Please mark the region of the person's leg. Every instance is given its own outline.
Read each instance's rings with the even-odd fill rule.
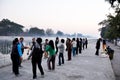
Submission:
[[[41,73],[41,75],[44,75],[44,72],[41,64],[41,60],[39,60],[38,63],[38,67]]]
[[[64,63],[64,57],[63,53],[61,53],[62,63],[63,65]]]
[[[51,70],[51,64],[50,66],[51,58],[51,57],[52,56],[48,57],[47,64],[49,70]]]
[[[58,64],[61,65],[61,54],[60,52],[58,57],[59,61]]]
[[[96,49],[96,51],[95,55],[99,55],[99,49]]]
[[[52,70],[55,70],[55,56],[53,54],[52,59]]]
[[[33,79],[35,79],[37,77],[36,72],[36,62],[32,60],[32,67],[33,75]]]

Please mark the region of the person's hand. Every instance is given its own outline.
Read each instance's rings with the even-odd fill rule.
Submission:
[[[20,58],[21,62],[23,59],[21,56]]]

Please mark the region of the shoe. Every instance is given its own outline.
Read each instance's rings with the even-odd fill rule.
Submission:
[[[41,78],[44,78],[44,75],[41,75]]]
[[[19,77],[23,75],[19,74],[16,74],[15,73],[16,77]]]
[[[19,65],[19,67],[24,67],[21,65]]]

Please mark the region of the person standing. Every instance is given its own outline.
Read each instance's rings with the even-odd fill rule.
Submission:
[[[45,59],[48,58],[48,54],[45,50],[48,44],[48,39],[45,39],[44,48],[44,57]]]
[[[33,79],[36,79],[37,77],[36,70],[36,66],[38,63],[38,67],[40,71],[42,76],[44,76],[44,72],[41,64],[42,62],[43,51],[42,48],[42,43],[41,45],[42,39],[41,38],[37,38],[36,42],[33,44],[32,50],[28,58],[28,61],[32,56],[32,67],[33,75]]]
[[[21,59],[22,61],[22,52],[20,46],[18,45],[19,41],[18,38],[16,38],[13,40],[12,49],[11,55],[12,65],[12,69],[13,73],[17,76],[19,76],[19,60]]]
[[[105,51],[106,47],[106,40],[103,39],[102,43],[103,53]]]
[[[82,51],[82,38],[80,38],[79,43],[79,52],[81,55]]]
[[[25,49],[29,48],[27,47],[25,47],[23,43],[24,39],[25,38],[21,37],[20,36],[19,43],[22,53],[23,56],[24,50]],[[19,67],[22,67],[21,62],[22,64],[22,60],[20,58],[19,62],[20,60],[19,65]]]
[[[64,43],[64,39],[61,39],[61,43],[62,44],[58,45],[59,55],[58,57],[59,61],[58,63],[60,66],[62,61],[62,64],[64,64],[64,52],[65,48]],[[62,59],[63,60],[61,60],[61,59]]]
[[[74,37],[72,40],[72,52],[74,57],[76,54],[76,45],[77,47],[76,42]]]
[[[87,38],[85,38],[85,42],[86,48],[87,49],[88,42]]]
[[[76,43],[77,43],[76,50],[76,54],[78,55],[79,46],[80,46],[79,42],[79,38],[77,38]]]
[[[69,62],[71,59],[71,54],[72,48],[71,50],[72,46],[70,38],[67,38],[66,43],[66,48],[68,59]]]
[[[55,70],[55,55],[56,55],[55,51],[54,44],[53,40],[51,40],[50,39],[49,44],[46,48],[46,52],[48,52],[49,56],[47,62],[48,70]],[[52,66],[51,68],[51,64],[52,62]]]
[[[83,50],[84,50],[85,43],[85,39],[83,38],[82,42]]]
[[[96,51],[95,55],[99,56],[99,54],[100,44],[101,38],[99,38],[96,43]]]
[[[58,47],[59,39],[60,38],[56,37],[55,43],[56,51],[56,55],[58,52]]]

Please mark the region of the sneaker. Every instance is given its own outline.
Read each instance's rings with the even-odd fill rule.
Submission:
[[[37,77],[36,77],[34,78],[33,79],[33,80],[37,80]]]

